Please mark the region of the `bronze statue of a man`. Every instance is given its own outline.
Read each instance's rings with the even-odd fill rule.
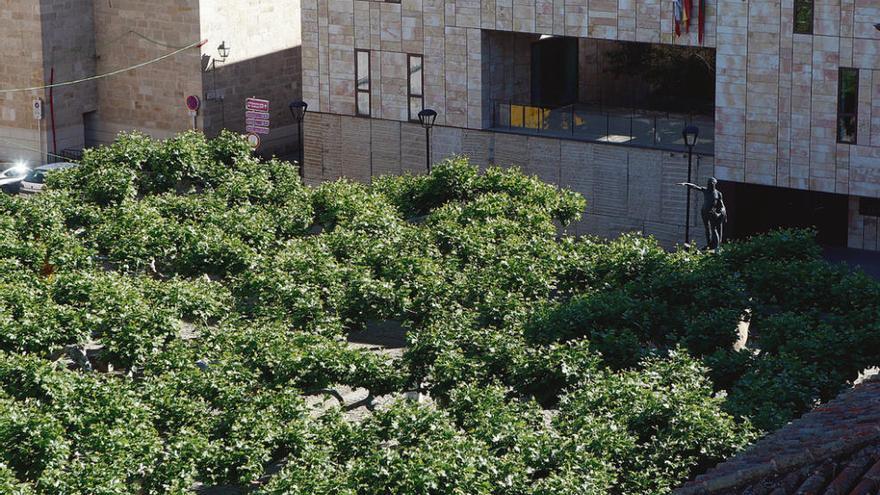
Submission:
[[[713,177],[709,179],[706,187],[702,187],[692,183],[683,182],[678,184],[702,192],[704,197],[701,213],[706,233],[707,247],[715,250],[716,254],[720,249],[720,246],[723,241],[723,226],[727,219],[727,214],[723,199],[722,193],[716,188],[718,180]]]

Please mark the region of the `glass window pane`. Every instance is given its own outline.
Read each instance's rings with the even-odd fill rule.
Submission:
[[[365,51],[357,51],[356,54],[357,58],[356,62],[357,72],[357,89],[362,90],[369,90],[370,77],[369,70],[369,52]]]
[[[813,28],[813,0],[795,0],[794,5],[794,33],[801,34],[812,34]]]
[[[840,69],[839,89],[840,95],[840,107],[838,111],[841,113],[855,113],[857,108],[858,69]]]
[[[855,143],[857,130],[856,120],[855,116],[849,115],[851,116],[841,116],[838,120],[838,141],[842,143]]]
[[[410,97],[409,104],[410,120],[418,120],[418,114],[422,109],[422,97]]]
[[[414,95],[422,95],[422,57],[418,56],[410,56],[410,66],[409,83],[410,93]]]
[[[837,136],[838,142],[855,144],[857,133],[858,87],[859,74],[858,69],[848,68],[841,68],[839,71],[838,90],[837,127]]]
[[[370,116],[370,94],[367,92],[357,91],[357,114],[359,115]]]

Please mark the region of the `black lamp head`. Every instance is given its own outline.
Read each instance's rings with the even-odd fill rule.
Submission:
[[[433,127],[437,116],[437,112],[432,109],[422,109],[418,114],[419,122],[425,129],[429,129]]]
[[[876,28],[879,32],[880,30],[880,23],[875,23],[877,24],[874,24],[875,30]]]
[[[698,127],[692,125],[688,125],[683,129],[682,134],[686,146],[691,147],[695,146],[699,135],[699,131]]]
[[[302,122],[307,111],[308,105],[306,102],[300,100],[298,101],[294,101],[289,103],[289,108],[295,122]]]
[[[218,53],[223,62],[224,61],[228,58],[228,57],[230,53],[230,47],[228,47],[225,43],[225,41],[222,41],[220,45],[218,47]]]

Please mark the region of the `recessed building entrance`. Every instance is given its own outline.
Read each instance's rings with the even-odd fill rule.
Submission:
[[[818,233],[817,240],[822,246],[837,247],[847,246],[848,224],[848,197],[844,195],[749,184],[721,181],[718,187],[722,191],[728,211],[728,225],[725,235],[730,239],[742,239],[781,228],[815,228]]]

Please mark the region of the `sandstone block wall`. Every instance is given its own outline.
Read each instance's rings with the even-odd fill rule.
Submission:
[[[68,0],[63,2],[42,0],[41,13],[43,49],[43,70],[45,83],[49,83],[53,69],[55,83],[76,80],[93,75],[96,69],[94,25],[92,11],[92,2],[88,0]],[[96,82],[88,82],[71,86],[54,88],[51,92],[45,90],[46,109],[44,123],[46,130],[46,148],[52,152],[59,153],[68,148],[80,148],[83,138],[83,114],[95,110],[97,102]],[[50,105],[50,95],[54,105],[55,123],[54,133],[48,129],[51,124]]]
[[[641,231],[655,236],[668,248],[683,241],[686,197],[684,188],[676,185],[687,175],[687,156],[683,154],[599,144],[442,126],[433,128],[431,139],[431,160],[436,163],[452,155],[467,155],[472,163],[484,168],[490,165],[515,166],[546,181],[582,193],[588,202],[586,214],[568,230],[573,233],[614,237],[625,231]],[[379,174],[426,173],[424,130],[417,124],[383,119],[370,119],[322,113],[310,115],[306,125],[306,153],[305,174],[307,182],[314,184],[343,177],[367,183]],[[694,164],[694,179],[702,183],[713,174],[713,157],[696,157]],[[692,203],[692,239],[702,242],[704,236],[699,225],[699,202],[696,198]]]
[[[3,61],[0,65],[0,88],[8,89],[32,87],[43,84],[43,56],[40,35],[42,28],[40,9],[40,3],[35,1],[21,2],[14,0],[1,0],[0,5],[0,46],[6,47]],[[44,137],[32,115],[31,102],[34,97],[43,97],[43,91],[0,93],[0,161],[12,161],[20,159],[38,159],[44,147]]]
[[[880,34],[872,25],[880,19],[876,0],[815,0],[814,34],[793,34],[794,0],[708,0],[705,45],[716,49],[716,87],[714,172],[718,179],[858,196],[880,197]],[[458,130],[437,131],[438,137],[447,134],[452,149],[465,149],[465,136],[489,126],[494,95],[523,95],[527,85],[507,77],[526,54],[523,47],[512,46],[518,52],[512,59],[503,41],[506,33],[550,34],[580,37],[582,48],[590,44],[582,39],[619,40],[697,45],[697,28],[680,38],[673,36],[672,2],[657,0],[404,0],[398,4],[364,0],[305,0],[303,4],[303,98],[320,112],[343,116],[354,115],[354,48],[371,50],[372,118],[406,121],[406,53],[425,56],[425,106],[438,110],[437,124]],[[858,144],[836,143],[838,71],[841,66],[860,69]],[[508,152],[499,145],[515,138],[496,136],[491,139],[496,157]],[[544,157],[544,152],[528,153],[521,149],[511,153],[511,158]],[[316,146],[322,138],[318,135],[309,138]],[[851,218],[853,225],[864,221],[857,215]],[[561,142],[557,146],[583,146]]]
[[[245,98],[254,97],[270,100],[270,134],[261,136],[261,153],[294,157],[299,147],[297,130],[288,107],[289,102],[301,99],[301,61],[300,2],[296,0],[250,0],[245,7],[240,0],[200,0],[200,37],[209,40],[201,51],[203,99],[203,127],[209,136],[216,135],[222,127],[239,133],[245,133]],[[223,41],[231,50],[226,61],[221,63],[217,48]],[[222,96],[222,100],[205,98],[210,92]],[[218,61],[215,66],[210,63],[215,57]]]
[[[719,3],[717,47],[716,158],[719,178],[736,181],[827,192],[880,197],[880,163],[876,150],[878,143],[874,121],[880,93],[874,89],[880,67],[880,33],[865,24],[878,9],[872,0],[815,0],[814,34],[793,34],[793,0],[739,2],[724,0]],[[838,70],[841,66],[860,70],[858,145],[837,144],[837,114]]]
[[[202,95],[200,54],[198,49],[191,49],[157,63],[109,78],[99,80],[97,84],[97,108],[96,129],[91,130],[99,141],[111,142],[119,129],[137,129],[158,137],[165,137],[193,127],[185,105],[185,97],[191,94]],[[176,48],[200,41],[199,0],[115,0],[111,2],[94,2],[97,73],[104,73],[167,54]]]
[[[365,0],[303,0],[302,7],[303,70],[303,98],[318,111],[343,115],[354,115],[354,49],[371,49],[372,117],[406,121],[406,53],[425,56],[425,105],[438,111],[438,124],[477,129],[486,124],[484,86],[495,84],[485,80],[484,64],[493,52],[503,51],[503,45],[485,45],[482,30],[589,37],[616,40],[646,41],[698,45],[696,29],[681,38],[672,37],[672,8],[658,0],[420,0],[402,0],[400,4]],[[708,0],[705,45],[715,46],[717,0]]]

